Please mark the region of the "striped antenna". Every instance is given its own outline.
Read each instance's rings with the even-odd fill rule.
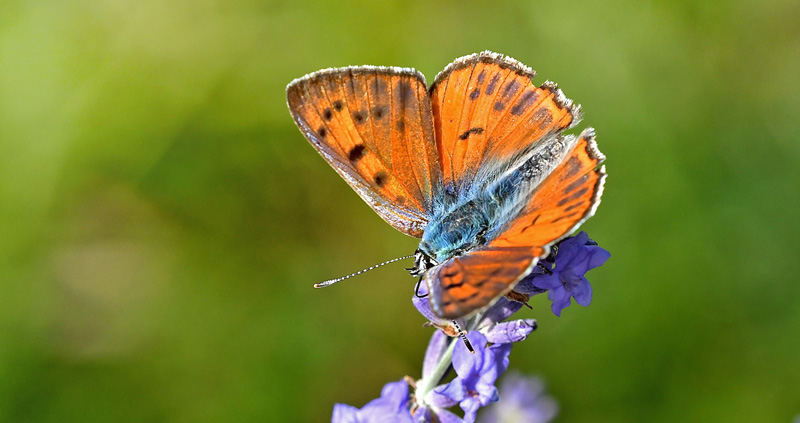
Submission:
[[[351,274],[346,276],[328,280],[315,284],[314,283],[314,288],[321,288],[326,287],[343,280],[359,275],[379,267],[402,260],[415,257],[413,255],[409,255],[407,256],[401,257],[390,260],[384,262],[370,267]]]

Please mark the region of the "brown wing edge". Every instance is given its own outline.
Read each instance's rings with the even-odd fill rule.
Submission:
[[[408,68],[391,66],[360,65],[362,66],[333,67],[319,70],[294,79],[288,84],[286,89],[287,93],[291,87],[298,84],[318,77],[341,74],[349,72],[377,72],[395,75],[403,75],[415,77],[421,81],[423,85],[427,87],[426,79],[422,73],[413,68]]]
[[[460,57],[456,59],[437,74],[428,90],[430,96],[439,84],[447,78],[451,72],[467,67],[479,62],[496,64],[504,69],[511,69],[518,75],[527,77],[532,81],[536,74],[535,70],[515,59],[505,55],[488,50]],[[567,109],[572,116],[572,120],[568,128],[576,126],[582,119],[582,109],[580,104],[576,104],[570,99],[558,88],[558,84],[548,80],[539,86],[540,89],[544,89],[553,93],[553,97],[556,104],[562,108]]]
[[[442,71],[438,73],[429,89],[429,93],[432,93],[440,83],[448,77],[451,72],[461,69],[479,62],[496,64],[504,69],[510,69],[521,76],[526,76],[530,79],[534,78],[536,73],[533,69],[510,57],[487,50],[477,53],[475,53],[457,58],[451,63],[446,66]]]

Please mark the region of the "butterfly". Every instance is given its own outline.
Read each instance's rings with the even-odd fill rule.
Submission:
[[[425,279],[433,312],[440,317],[453,320],[471,316],[510,292],[549,251],[551,246],[574,231],[595,212],[601,198],[605,177],[604,156],[597,148],[592,127],[575,136],[562,133],[580,121],[580,106],[567,99],[554,82],[533,85],[534,71],[514,59],[487,51],[458,58],[439,73],[429,88],[422,74],[411,68],[365,66],[325,69],[292,81],[287,88],[287,101],[292,117],[309,142],[379,216],[402,233],[421,239],[410,274]]]

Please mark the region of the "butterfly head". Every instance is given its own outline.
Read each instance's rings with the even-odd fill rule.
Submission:
[[[415,252],[414,256],[415,262],[413,267],[407,269],[412,276],[417,277],[424,275],[427,270],[439,264],[426,252],[419,247]]]

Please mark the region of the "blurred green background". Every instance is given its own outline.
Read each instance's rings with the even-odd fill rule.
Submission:
[[[11,422],[284,422],[328,422],[335,401],[361,406],[378,395],[382,384],[406,375],[417,377],[430,331],[409,301],[415,281],[395,264],[328,289],[314,291],[310,284],[414,251],[417,243],[381,221],[305,142],[286,110],[284,88],[290,80],[321,68],[365,64],[415,67],[431,78],[456,57],[487,49],[507,54],[538,70],[537,83],[552,78],[586,111],[583,126],[595,126],[609,172],[603,204],[584,228],[613,254],[607,265],[588,274],[596,292],[590,308],[573,305],[556,319],[543,297],[524,316],[539,318],[540,329],[511,353],[512,368],[542,375],[563,408],[557,422],[788,422],[800,413],[800,224],[800,3],[794,0],[703,2],[494,1],[310,2],[238,0],[4,1],[0,4],[0,420]]]

